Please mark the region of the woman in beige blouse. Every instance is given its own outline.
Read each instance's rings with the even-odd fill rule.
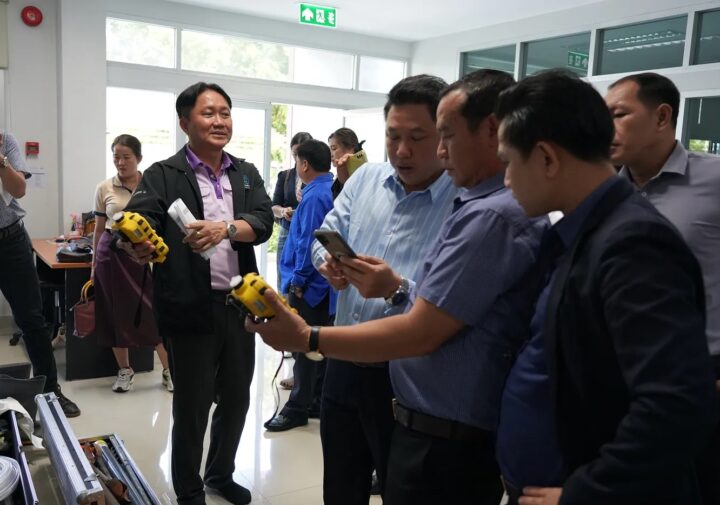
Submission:
[[[142,158],[140,141],[132,135],[123,134],[117,137],[111,145],[114,165],[117,169],[117,175],[100,183],[96,190],[94,211],[96,218],[94,245],[93,274],[96,302],[96,332],[98,343],[112,348],[120,370],[111,390],[119,393],[129,391],[133,386],[134,372],[129,361],[128,347],[155,347],[163,367],[162,383],[171,393],[174,389],[169,370],[168,357],[158,332],[152,308],[152,279],[148,267],[141,266],[124,254],[111,251],[113,237],[111,233],[112,216],[126,207],[142,176],[138,169],[138,165]]]

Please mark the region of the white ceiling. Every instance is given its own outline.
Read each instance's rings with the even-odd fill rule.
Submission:
[[[304,2],[337,8],[337,30],[359,33],[408,41],[417,41],[529,17],[598,2],[603,0],[496,0],[322,0]],[[291,22],[298,22],[300,2],[292,0],[170,0],[177,2]]]

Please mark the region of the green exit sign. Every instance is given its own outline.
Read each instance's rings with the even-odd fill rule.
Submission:
[[[337,17],[335,8],[300,3],[300,23],[327,27],[336,27]]]
[[[582,53],[583,52],[568,51],[568,67],[574,69],[588,71],[588,54]]]

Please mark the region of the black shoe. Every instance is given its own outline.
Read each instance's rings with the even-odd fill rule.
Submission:
[[[245,505],[251,503],[251,494],[249,490],[234,482],[233,482],[220,488],[214,488],[206,485],[207,489],[215,492],[234,505]]]
[[[281,432],[309,424],[307,418],[294,417],[278,414],[274,417],[263,424],[266,430],[272,432]]]
[[[59,385],[50,392],[54,392],[66,417],[71,418],[79,416],[81,413],[81,411],[77,405],[63,394]]]
[[[370,494],[373,495],[381,495],[380,490],[378,477],[376,472],[373,472],[371,483],[371,489]]]
[[[23,335],[23,332],[19,331],[18,331],[14,333],[9,342],[11,346],[17,346],[19,342]]]

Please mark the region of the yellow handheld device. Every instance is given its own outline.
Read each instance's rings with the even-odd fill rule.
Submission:
[[[346,163],[348,174],[352,175],[359,167],[368,162],[367,154],[364,150],[360,150],[349,157]]]
[[[139,214],[134,212],[118,212],[113,215],[113,220],[112,229],[117,231],[127,240],[135,244],[142,243],[149,240],[155,247],[152,257],[152,262],[157,263],[163,263],[166,259],[169,249],[162,239],[149,224],[145,218]]]
[[[256,319],[269,319],[275,316],[274,310],[267,302],[263,296],[266,290],[270,288],[266,281],[257,273],[248,273],[244,277],[238,276],[233,277],[230,282],[231,290],[227,298],[227,303],[235,307],[242,313]],[[278,297],[285,306],[292,311],[298,313],[295,309],[289,306],[286,300],[278,294]]]

